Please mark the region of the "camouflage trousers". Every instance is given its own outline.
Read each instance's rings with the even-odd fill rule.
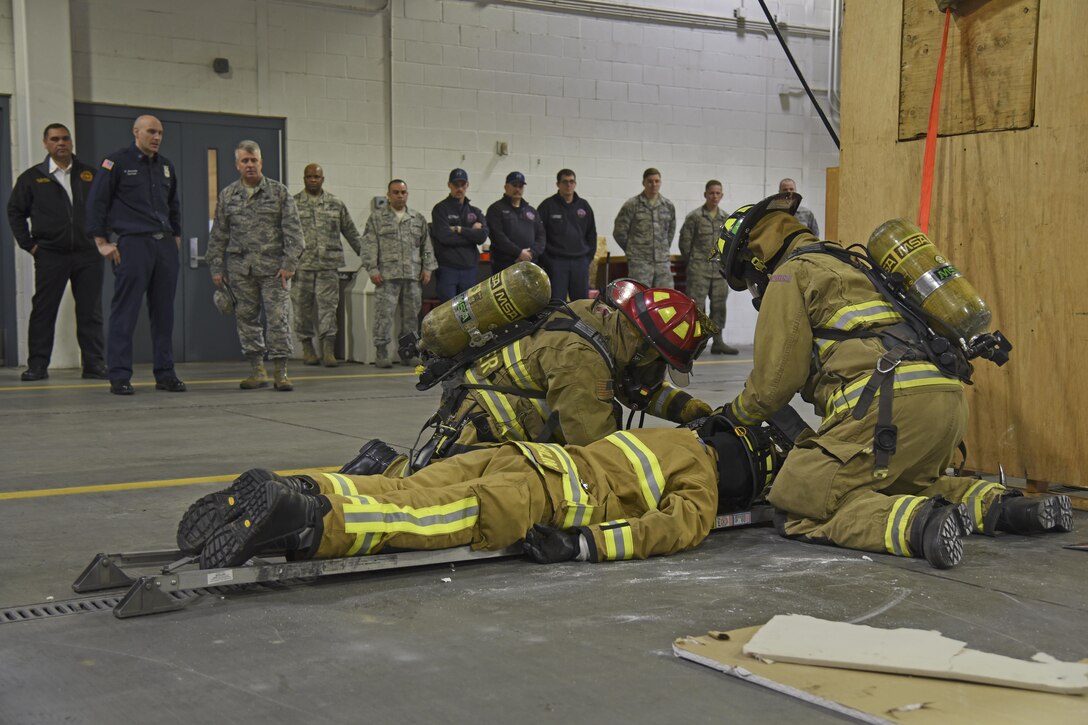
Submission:
[[[294,312],[294,329],[297,336],[302,339],[335,337],[337,330],[337,310],[339,302],[339,277],[336,269],[324,270],[299,270],[292,281],[291,300]]]
[[[393,339],[394,315],[399,319],[399,336],[418,329],[418,316],[422,306],[422,286],[419,281],[411,279],[386,279],[375,290],[375,306],[373,340],[375,346],[387,346]]]
[[[710,296],[710,308],[709,317],[717,325],[719,329],[724,331],[726,316],[726,301],[729,289],[724,279],[719,275],[711,276],[696,273],[687,277],[687,295],[693,298],[698,308],[703,309],[706,298]]]
[[[248,357],[267,354],[269,359],[288,358],[292,350],[290,330],[290,296],[281,279],[274,275],[263,276],[232,274],[229,278],[229,284],[236,297],[235,311],[239,338],[243,354]],[[264,313],[264,323],[261,318],[262,308]]]
[[[650,287],[673,288],[674,280],[671,270],[670,261],[655,262],[650,259],[637,259],[628,254],[628,271],[627,276]]]

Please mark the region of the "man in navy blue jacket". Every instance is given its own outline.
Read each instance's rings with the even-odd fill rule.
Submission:
[[[466,195],[469,185],[467,172],[459,167],[450,172],[448,183],[450,195],[433,207],[430,233],[438,267],[436,271],[436,291],[440,301],[445,301],[475,285],[477,281],[479,253],[478,246],[487,240],[488,234],[486,218],[480,209],[471,205]]]
[[[85,232],[84,214],[85,204],[94,176],[94,170],[74,157],[70,130],[62,124],[52,123],[44,129],[43,143],[48,155],[43,162],[28,169],[18,177],[8,203],[8,218],[16,243],[34,257],[35,287],[28,329],[28,366],[20,378],[25,382],[46,379],[54,341],[56,318],[65,291],[70,281],[75,302],[77,339],[82,353],[83,378],[107,378],[103,355],[101,297],[103,282],[103,263],[92,238]]]
[[[133,130],[134,143],[106,156],[94,180],[87,205],[87,231],[94,236],[100,254],[114,263],[114,290],[110,315],[108,353],[110,392],[120,395],[131,395],[134,391],[130,381],[132,373],[132,339],[142,301],[146,293],[153,347],[154,371],[157,389],[183,393],[187,387],[175,375],[172,341],[174,318],[174,299],[179,269],[181,230],[176,167],[158,152],[163,136],[163,126],[155,116],[143,115],[136,119]],[[116,241],[110,241],[110,233],[116,235]]]
[[[571,169],[562,169],[557,174],[557,193],[540,204],[539,210],[544,226],[546,238],[545,268],[550,278],[552,297],[564,300],[569,296],[571,300],[585,299],[589,298],[589,285],[588,272],[589,264],[596,250],[597,234],[593,210],[587,202],[576,193],[576,175]]]
[[[523,199],[525,177],[521,172],[515,171],[507,175],[504,187],[504,196],[489,207],[486,217],[491,242],[492,274],[495,274],[517,262],[530,261],[538,263],[545,249],[545,233],[538,211]]]

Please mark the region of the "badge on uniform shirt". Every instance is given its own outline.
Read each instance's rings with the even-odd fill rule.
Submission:
[[[91,182],[93,179],[93,173],[89,170],[85,170],[80,173],[80,179],[85,182]]]
[[[114,163],[113,161],[107,158],[102,161],[101,166],[108,170],[112,170]]]
[[[528,211],[525,215],[526,219],[530,220],[531,221],[535,219],[535,215],[532,211]]]
[[[168,165],[164,165],[163,169],[164,177],[166,178],[170,178],[170,168]]]
[[[466,218],[469,224],[473,223],[477,220],[477,216],[472,212],[471,212],[467,214]]]
[[[576,210],[576,215],[579,217],[585,217],[587,214],[585,210],[580,208]]]

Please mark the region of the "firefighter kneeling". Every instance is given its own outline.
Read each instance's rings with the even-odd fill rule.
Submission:
[[[437,432],[405,468],[405,459],[381,441],[370,441],[340,473],[397,475],[424,467],[432,458],[448,457],[483,445],[514,441],[586,445],[622,429],[620,404],[681,424],[709,415],[712,407],[665,381],[666,374],[685,379],[697,355],[718,330],[689,297],[673,289],[648,288],[633,280],[624,279],[612,282],[599,300],[580,300],[556,308],[536,330],[472,361],[459,382],[445,391],[439,412],[432,419]]]
[[[844,248],[820,241],[791,215],[801,197],[786,193],[738,210],[726,221],[719,247],[722,274],[734,290],[750,289],[758,310],[753,368],[740,395],[727,406],[726,415],[737,424],[756,425],[799,393],[825,418],[818,432],[800,436],[787,458],[767,500],[785,515],[776,517],[776,526],[784,536],[869,551],[924,558],[939,569],[954,566],[962,559],[961,537],[969,533],[1070,531],[1072,527],[1071,503],[1067,496],[1023,497],[998,483],[944,474],[966,430],[967,408],[962,382],[970,377],[970,365],[955,350],[975,351],[1000,363],[1011,346],[997,333],[961,341],[931,336],[906,320],[920,318],[879,289],[879,264],[853,263]],[[923,282],[939,289],[945,280],[958,279],[958,272],[936,255],[948,273]],[[906,254],[931,244],[918,229]]]
[[[258,468],[245,472],[226,490],[203,497],[191,506],[178,525],[178,545],[185,553],[199,554],[201,568],[239,566],[259,552],[286,551],[290,558],[330,558],[380,553],[384,549],[435,549],[471,545],[474,549],[499,550],[523,540],[526,553],[541,564],[573,559],[597,562],[672,554],[698,545],[711,529],[720,507],[746,506],[763,493],[774,474],[781,454],[762,430],[735,429],[719,417],[697,430],[661,428],[618,432],[585,447],[518,442],[481,449],[439,461],[404,479],[324,473],[285,477]]]

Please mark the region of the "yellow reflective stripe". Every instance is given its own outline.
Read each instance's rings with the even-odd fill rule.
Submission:
[[[388,503],[354,501],[344,504],[345,532],[359,534],[373,532],[381,534],[408,533],[426,536],[437,536],[450,534],[472,528],[476,523],[479,512],[479,501],[474,495],[448,503],[425,507],[400,506]]]
[[[507,370],[517,386],[524,389],[540,392],[544,389],[537,385],[529,374],[528,368],[522,357],[520,340],[517,340],[503,349],[503,358]],[[528,397],[530,404],[536,409],[542,420],[546,421],[550,414],[550,410],[542,399]]]
[[[909,557],[913,555],[909,546],[909,526],[914,511],[928,499],[923,497],[913,496],[900,496],[895,500],[887,521],[885,535],[885,545],[888,552],[895,555]]]
[[[875,300],[867,302],[845,306],[834,312],[822,327],[845,331],[889,325],[901,322],[902,318],[888,302],[881,300]],[[838,341],[820,337],[818,330],[813,333],[817,354],[822,360]]]
[[[664,384],[653,397],[649,412],[656,417],[667,418],[667,413],[670,405],[676,396],[681,393],[681,389],[672,387]]]
[[[901,390],[937,385],[962,387],[962,383],[954,378],[948,378],[941,374],[935,365],[927,362],[903,363],[895,369],[894,380],[894,389]],[[864,388],[871,378],[871,373],[852,383],[842,390],[836,391],[829,397],[825,409],[825,419],[851,409]],[[875,395],[879,396],[879,389]]]
[[[621,431],[604,438],[621,450],[630,464],[637,479],[648,511],[656,510],[661,497],[665,481],[658,458],[643,442],[629,432]]]
[[[900,322],[902,318],[888,302],[881,300],[872,301],[844,306],[835,312],[822,327],[849,331],[865,326],[882,325]]]
[[[632,559],[634,552],[634,543],[630,524],[624,519],[601,523],[600,528],[604,545],[603,560],[611,561]]]
[[[731,407],[735,416],[739,422],[748,425],[755,425],[762,421],[749,412],[748,412],[743,403],[744,391],[733,401]]]
[[[479,399],[484,405],[491,417],[497,424],[499,428],[499,437],[511,440],[525,439],[527,437],[517,420],[512,403],[505,395],[493,390],[478,389],[473,391],[479,395]],[[480,380],[470,367],[465,374],[466,381],[471,384],[480,384]]]
[[[980,480],[967,489],[962,501],[967,505],[973,519],[974,529],[977,533],[982,533],[984,529],[984,516],[983,505],[986,494],[995,491],[1003,492],[1006,488],[999,483],[984,480]]]
[[[333,493],[344,496],[356,496],[360,494],[353,481],[348,477],[342,474],[336,473],[323,473],[322,475],[329,481],[333,488]]]
[[[354,542],[344,556],[355,556],[361,554],[365,555],[373,552],[381,538],[375,533],[371,531],[366,533],[355,533],[355,538]],[[370,498],[363,496],[352,496],[354,503],[365,504],[373,503]]]
[[[568,505],[562,524],[564,529],[588,524],[595,506],[586,503],[587,497],[582,485],[575,463],[561,445],[555,444],[514,442],[544,477],[548,471],[555,473],[558,467],[563,484],[564,500]]]

